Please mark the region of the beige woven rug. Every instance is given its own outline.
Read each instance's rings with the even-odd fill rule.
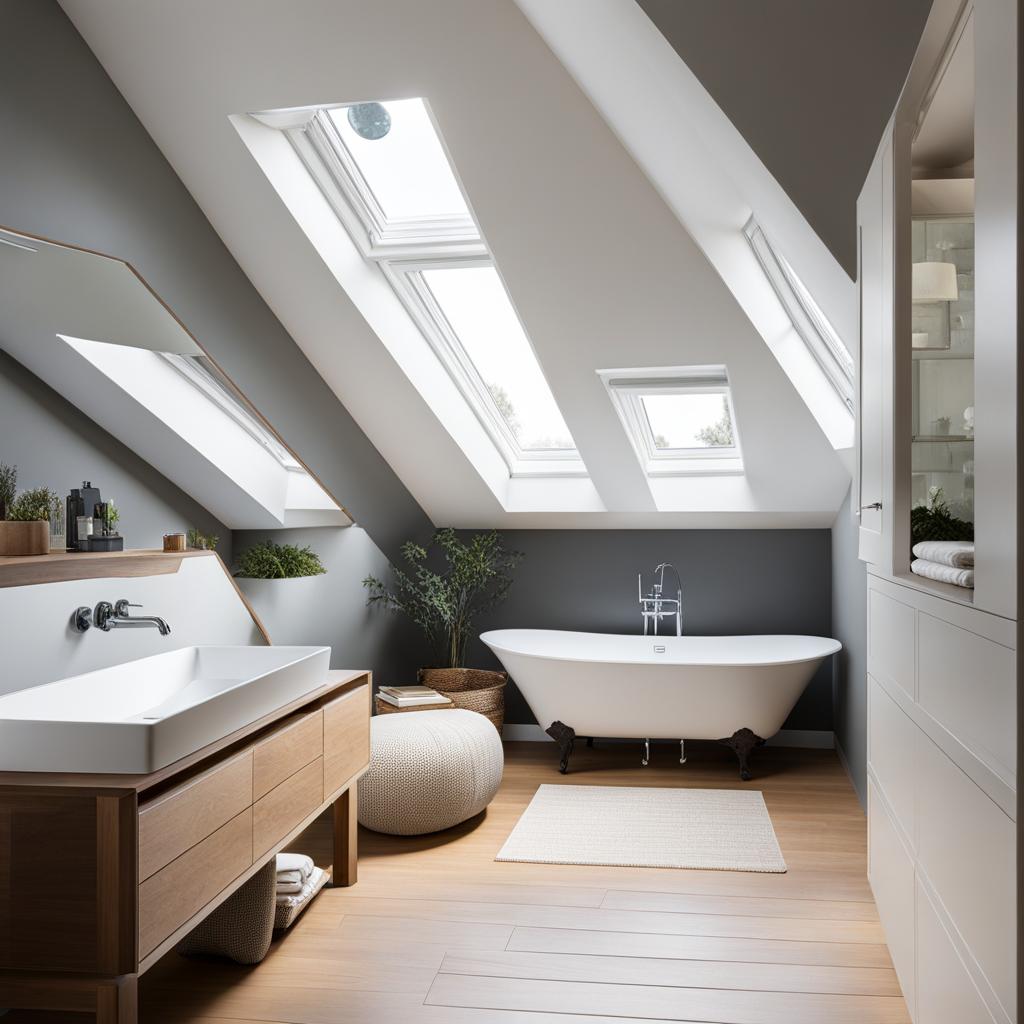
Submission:
[[[560,864],[682,868],[781,873],[787,871],[761,791],[565,785],[541,785],[495,860]]]

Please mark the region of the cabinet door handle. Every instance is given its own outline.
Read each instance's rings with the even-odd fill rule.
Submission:
[[[861,511],[870,510],[882,510],[882,503],[879,501],[877,501],[866,505],[862,505],[860,508]]]

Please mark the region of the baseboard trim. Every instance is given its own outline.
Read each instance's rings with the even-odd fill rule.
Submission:
[[[782,730],[767,742],[771,746],[792,747],[814,749],[832,749],[836,747],[834,732],[822,730]],[[503,726],[502,739],[509,741],[542,741],[553,742],[540,725],[531,724],[507,723]],[[626,740],[620,742],[638,742],[635,740]]]
[[[837,756],[857,796],[859,802],[866,814],[866,797],[860,790],[854,777],[846,754],[842,746],[837,737],[834,745]]]

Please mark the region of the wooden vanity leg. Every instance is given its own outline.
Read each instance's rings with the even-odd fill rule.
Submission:
[[[109,984],[99,987],[96,992],[96,1024],[138,1024],[138,997],[137,976],[132,975],[119,978]]]
[[[358,822],[357,786],[354,782],[333,804],[333,872],[332,885],[341,887],[354,885],[357,880]]]

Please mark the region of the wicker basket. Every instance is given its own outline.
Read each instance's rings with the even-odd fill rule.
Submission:
[[[418,671],[418,680],[421,685],[430,686],[454,702],[455,707],[474,711],[488,718],[500,734],[504,717],[504,691],[508,678],[507,672],[464,668],[425,668]]]

